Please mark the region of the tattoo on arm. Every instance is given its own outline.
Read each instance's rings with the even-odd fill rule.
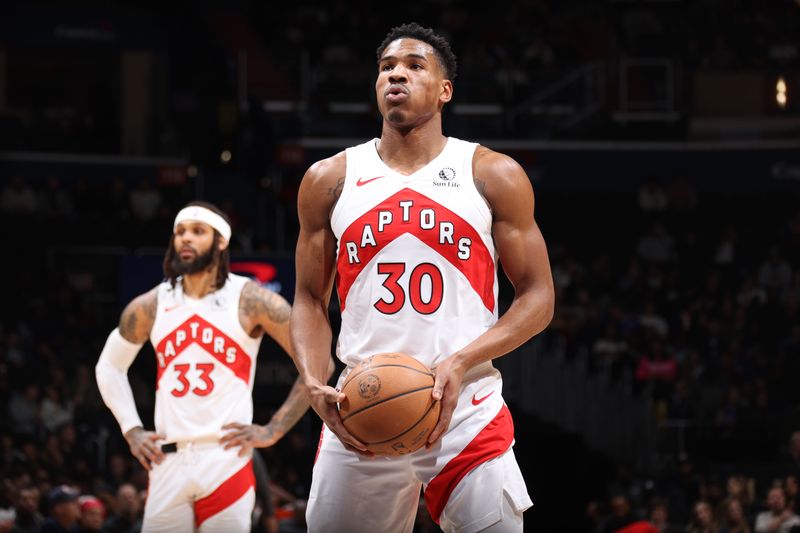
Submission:
[[[328,189],[328,194],[338,200],[342,192],[345,180],[346,178],[342,177],[337,180],[337,182],[335,186]]]
[[[146,341],[155,318],[157,309],[157,292],[153,290],[136,298],[127,305],[121,316],[119,326],[120,334],[129,341],[138,343]]]
[[[474,184],[477,190],[483,199],[491,213],[492,210],[491,205],[486,197],[485,188],[486,190],[486,182],[481,180],[477,178],[473,178]]]
[[[284,299],[275,293],[266,290],[251,282],[246,285],[242,293],[240,304],[240,312],[247,316],[255,318],[266,316],[272,322],[279,324],[288,322],[291,312],[291,307]]]
[[[135,310],[126,307],[121,317],[119,327],[120,334],[125,338],[129,340],[134,340],[136,337],[136,331],[138,322]]]
[[[476,188],[481,195],[485,198],[485,191],[486,183],[483,181],[476,178],[473,179]]]
[[[295,382],[286,399],[279,409],[275,413],[267,426],[267,434],[269,438],[277,434],[278,438],[286,434],[302,417],[309,408],[308,400],[304,392],[299,377]]]

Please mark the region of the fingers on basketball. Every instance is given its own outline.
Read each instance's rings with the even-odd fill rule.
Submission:
[[[341,387],[347,399],[339,405],[343,424],[349,433],[366,445],[366,449],[380,455],[406,455],[425,445],[427,438],[439,417],[439,403],[431,396],[435,381],[433,373],[422,363],[409,355],[397,353],[375,355],[353,369]]]

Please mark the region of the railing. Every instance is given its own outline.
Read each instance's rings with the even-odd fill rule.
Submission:
[[[564,429],[582,436],[590,447],[603,452],[619,461],[625,462],[640,470],[649,470],[654,466],[655,456],[656,430],[653,404],[649,396],[632,396],[629,375],[614,384],[609,371],[602,369],[595,371],[589,370],[589,352],[585,351],[569,356],[561,336],[549,332],[527,343],[508,356],[495,361],[496,366],[502,371],[504,382],[504,395],[508,401]]]

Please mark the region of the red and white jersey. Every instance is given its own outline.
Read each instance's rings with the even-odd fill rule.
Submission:
[[[158,287],[158,307],[150,338],[156,353],[157,371],[155,414],[155,428],[169,442],[219,436],[223,433],[220,427],[229,422],[251,424],[253,414],[252,391],[256,360],[261,338],[251,338],[239,322],[239,302],[241,291],[249,278],[230,274],[224,287],[198,300],[184,294],[180,280],[173,289],[168,281]]]
[[[354,365],[373,354],[396,351],[408,353],[432,367],[482,334],[497,321],[497,259],[491,233],[492,218],[487,204],[474,185],[472,171],[473,154],[477,145],[450,137],[442,152],[422,169],[408,176],[397,173],[380,160],[377,150],[377,139],[346,150],[346,175],[342,193],[331,215],[331,225],[337,240],[337,288],[342,314],[342,324],[338,340],[337,355],[345,364]]]

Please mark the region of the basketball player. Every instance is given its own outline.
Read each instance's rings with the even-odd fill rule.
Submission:
[[[223,212],[209,203],[192,202],[178,213],[164,262],[165,282],[133,300],[122,312],[119,327],[110,334],[95,369],[101,396],[118,421],[132,453],[149,472],[149,488],[142,528],[146,532],[215,531],[227,533],[249,531],[255,495],[251,448],[272,445],[302,417],[309,404],[298,381],[283,404],[266,426],[252,425],[252,391],[256,358],[263,333],[270,334],[287,353],[292,354],[289,336],[290,306],[282,297],[241,276],[229,273],[230,225]],[[148,338],[156,350],[157,364],[155,418],[155,431],[144,430],[136,408],[126,372]]]
[[[378,49],[376,95],[383,122],[381,136],[316,163],[305,173],[298,196],[300,231],[296,252],[297,284],[291,327],[296,361],[313,407],[324,421],[306,515],[310,532],[411,532],[421,486],[430,515],[446,531],[523,531],[523,511],[532,505],[512,450],[514,424],[501,396],[502,380],[490,361],[514,349],[545,328],[553,315],[554,291],[545,243],[534,218],[534,196],[526,172],[510,158],[481,146],[442,135],[442,109],[452,98],[456,62],[448,43],[430,30],[411,23],[393,29]],[[365,446],[345,430],[336,407],[346,396],[325,384],[332,332],[326,315],[334,278],[343,317],[336,355],[349,367],[380,352],[406,352],[435,369],[434,399],[441,400],[441,415],[424,449],[397,458],[365,457]],[[498,257],[516,291],[511,307],[498,319]]]

